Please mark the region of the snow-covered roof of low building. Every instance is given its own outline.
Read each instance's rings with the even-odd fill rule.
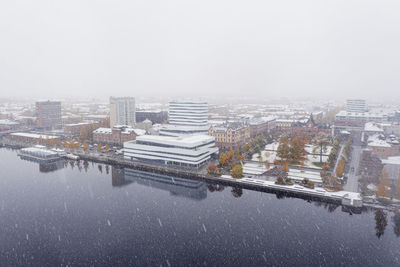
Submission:
[[[99,128],[93,131],[93,133],[109,134],[110,134],[112,133],[112,129],[110,128],[101,128],[103,127]]]
[[[373,132],[384,132],[383,129],[380,128],[379,125],[373,122],[367,122],[364,127],[364,131]]]
[[[3,125],[17,125],[20,123],[16,122],[6,119],[3,120],[0,120],[0,124]]]
[[[133,132],[135,133],[135,135],[139,136],[147,134],[146,133],[146,131],[142,129],[130,128],[126,128],[121,132],[124,134],[129,134]]]
[[[215,139],[214,137],[207,135],[192,135],[177,137],[166,136],[148,135],[137,136],[136,141],[139,142],[156,143],[168,145],[172,145],[184,147],[193,147],[208,143],[214,141]]]
[[[18,132],[16,133],[12,133],[9,135],[13,136],[17,136],[30,138],[34,138],[39,139],[39,138],[46,139],[52,139],[59,138],[58,136],[54,136],[50,135],[42,134],[28,133]]]
[[[400,165],[400,156],[392,156],[394,157],[389,157],[386,159],[382,159],[382,163],[385,164],[389,164]]]
[[[384,140],[379,139],[379,134],[374,134],[376,135],[369,136],[368,139],[368,146],[373,147],[391,147],[391,145],[387,142]]]
[[[123,126],[115,126],[115,128],[120,129],[122,134],[129,134],[133,132],[138,136],[145,135],[146,133],[146,131],[141,129],[139,129]],[[99,128],[92,132],[95,133],[108,134],[112,134],[112,128]]]

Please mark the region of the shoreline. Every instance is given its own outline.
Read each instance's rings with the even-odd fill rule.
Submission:
[[[336,192],[329,192],[325,190],[317,189],[308,189],[298,185],[278,185],[273,182],[250,178],[245,178],[237,179],[224,175],[220,177],[216,176],[211,176],[190,170],[184,169],[171,168],[167,166],[162,166],[152,165],[140,162],[129,161],[117,158],[112,158],[101,153],[102,156],[90,154],[85,152],[69,152],[78,156],[82,160],[128,168],[149,172],[172,176],[176,176],[193,180],[203,181],[213,183],[218,183],[234,187],[236,187],[263,192],[273,193],[277,195],[300,198],[308,200],[316,200],[322,202],[339,204],[340,205],[351,208],[363,208],[363,202],[361,197],[358,193],[342,191]],[[11,145],[2,143],[2,147],[9,147],[14,149],[18,149],[26,146],[18,145]]]

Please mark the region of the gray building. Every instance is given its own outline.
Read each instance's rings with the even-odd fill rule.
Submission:
[[[168,120],[168,113],[167,111],[157,110],[151,111],[153,110],[137,110],[136,113],[136,122],[142,122],[146,120],[146,119],[150,120],[153,124],[160,124]]]
[[[135,110],[135,98],[133,97],[110,97],[110,126],[111,128],[117,125],[121,125],[134,126],[136,121]]]
[[[59,101],[37,101],[36,104],[37,126],[38,128],[47,129],[59,129],[62,127],[61,106],[61,102]]]
[[[362,99],[348,99],[346,103],[346,111],[350,113],[362,113],[366,112],[366,101]]]

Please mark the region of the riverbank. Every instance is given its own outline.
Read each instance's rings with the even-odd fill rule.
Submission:
[[[100,163],[135,169],[148,172],[152,172],[172,176],[176,176],[184,178],[223,184],[234,187],[239,187],[252,190],[275,193],[288,195],[289,196],[311,199],[339,204],[352,207],[362,207],[362,197],[357,193],[344,191],[334,192],[329,192],[322,188],[318,187],[314,189],[309,189],[296,184],[294,185],[278,185],[273,182],[250,178],[236,179],[226,175],[221,177],[215,176],[211,176],[204,174],[192,169],[174,168],[166,166],[145,164],[137,161],[128,161],[118,157],[113,157],[106,154],[96,154],[85,152],[70,151],[78,156],[81,160],[85,160]],[[25,146],[15,144],[9,145],[3,143],[2,146],[10,147],[15,149],[20,148]]]
[[[296,184],[294,185],[278,185],[273,182],[250,178],[235,179],[227,175],[224,175],[220,177],[202,174],[193,170],[180,169],[170,168],[166,166],[148,165],[140,162],[132,161],[128,161],[123,159],[97,155],[86,153],[75,153],[81,159],[101,163],[136,169],[149,172],[155,172],[161,174],[205,181],[223,183],[233,187],[237,186],[253,190],[271,192],[277,192],[311,198],[318,199],[328,202],[333,202],[347,206],[356,207],[362,207],[362,199],[359,193],[343,191],[331,192],[319,187],[312,189],[306,188]]]

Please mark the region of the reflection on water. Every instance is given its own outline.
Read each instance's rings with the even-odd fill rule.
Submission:
[[[196,200],[201,200],[207,198],[207,185],[203,182],[176,177],[169,176],[155,173],[151,173],[132,169],[124,168],[112,167],[112,186],[122,186],[127,185],[131,183],[135,183],[167,191],[169,191],[171,195],[177,196],[184,197]]]
[[[26,157],[21,155],[22,156],[18,156],[23,160],[38,163],[39,167],[39,171],[43,173],[53,172],[61,169],[64,168],[65,162],[63,159],[59,159],[54,161],[48,161],[36,160],[30,157]]]

